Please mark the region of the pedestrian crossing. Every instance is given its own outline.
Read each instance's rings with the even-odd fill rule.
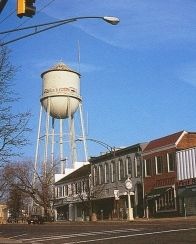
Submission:
[[[117,236],[120,234],[128,234],[142,231],[142,229],[138,229],[130,228],[126,229],[122,228],[122,229],[107,230],[97,231],[90,231],[78,233],[74,233],[66,234],[62,235],[62,233],[58,235],[59,234],[51,235],[46,235],[35,237],[24,237],[19,239],[24,243],[34,244],[47,243],[47,244],[52,243],[64,244],[69,243],[77,243],[84,242],[88,243],[89,237],[91,241],[93,236],[93,240],[105,236]]]
[[[140,238],[141,243],[151,243],[151,242],[146,242],[147,238],[149,241],[153,236],[157,241],[158,235],[160,241],[164,235],[173,236],[177,236],[181,234],[185,235],[188,237],[190,232],[192,235],[192,240],[196,237],[195,233],[196,233],[196,226],[184,228],[170,229],[167,228],[161,229],[159,227],[155,229],[152,225],[151,228],[129,228],[107,229],[103,229],[98,231],[94,231],[74,232],[70,233],[62,234],[62,232],[53,232],[56,234],[41,234],[41,232],[37,233],[37,235],[34,233],[21,233],[17,235],[14,235],[8,239],[14,241],[11,243],[16,243],[16,241],[21,241],[18,243],[31,244],[70,244],[95,243],[99,244],[105,243],[103,244],[110,243],[130,243],[130,239],[131,240]],[[186,241],[181,243],[187,243]]]

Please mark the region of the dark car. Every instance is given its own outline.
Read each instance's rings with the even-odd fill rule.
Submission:
[[[27,219],[27,223],[30,224],[43,224],[44,220],[42,216],[38,215],[32,215]]]

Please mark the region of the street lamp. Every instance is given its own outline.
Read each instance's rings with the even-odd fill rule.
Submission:
[[[37,25],[28,26],[26,27],[13,29],[1,32],[0,33],[1,34],[7,34],[13,32],[21,31],[29,29],[36,29],[32,33],[24,35],[15,39],[9,40],[11,41],[3,42],[0,45],[1,46],[3,46],[17,41],[28,37],[45,31],[50,29],[55,28],[62,25],[77,21],[77,20],[88,19],[101,19],[108,23],[113,25],[117,25],[120,21],[119,18],[112,16],[106,16],[102,17],[98,16],[85,16],[81,17],[78,17],[66,19],[61,20]],[[44,27],[45,25],[46,27],[40,30],[37,30],[37,28],[42,27]]]
[[[133,208],[131,206],[131,191],[133,187],[133,185],[132,180],[128,178],[125,182],[125,186],[127,190],[128,198],[128,221],[130,221],[134,220],[133,215]],[[133,192],[132,193],[133,195]]]
[[[84,138],[86,139],[82,138],[78,138],[78,139],[75,140],[78,141],[82,141],[86,140],[87,141],[91,141],[96,143],[102,146],[108,150],[109,152],[113,154],[114,157],[115,155],[116,148],[111,146],[104,142],[96,139],[90,138]]]

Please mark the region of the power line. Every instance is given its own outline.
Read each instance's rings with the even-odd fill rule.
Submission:
[[[56,0],[52,0],[46,4],[41,8],[37,11],[37,14],[39,14],[42,10],[46,8]],[[21,26],[22,26],[30,20],[32,19],[25,19],[27,20],[23,21],[23,23],[22,23],[16,27],[16,31],[18,29],[19,31]],[[5,33],[6,35],[0,40],[2,41],[8,36],[9,36],[10,33]],[[9,18],[11,15],[10,13]],[[9,17],[5,18],[8,19],[8,18]],[[4,21],[3,19],[2,23]]]
[[[37,29],[38,27],[49,26],[47,25],[52,25],[60,23],[65,22],[68,20],[68,22],[77,20],[74,18],[70,18],[72,19],[63,20],[55,21],[42,24],[29,26],[20,28],[17,28],[1,32],[0,33],[1,34],[6,34],[8,33],[20,31],[30,29]]]
[[[9,0],[1,0],[0,3],[0,13],[1,13],[8,1]]]
[[[0,46],[3,46],[17,41],[28,37],[34,35],[45,31],[59,26],[62,25],[66,24],[70,22],[77,21],[74,19],[70,20],[64,20],[64,23],[62,20],[61,22],[57,24],[46,28],[41,30],[37,31],[34,32],[20,37],[6,42],[1,43]],[[7,36],[9,34],[8,32]]]
[[[0,25],[1,24],[6,20],[17,11],[13,10],[14,11],[10,12],[10,14],[0,21]]]
[[[40,12],[47,7],[56,0],[51,0],[48,4],[44,5],[38,12],[39,13]]]

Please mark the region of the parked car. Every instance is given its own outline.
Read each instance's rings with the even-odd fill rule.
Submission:
[[[27,219],[27,223],[30,224],[43,224],[44,222],[44,220],[42,216],[38,215],[32,215]]]

